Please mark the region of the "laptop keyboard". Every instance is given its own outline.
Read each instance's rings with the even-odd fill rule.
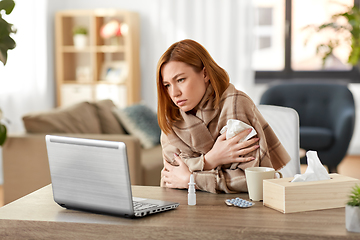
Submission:
[[[154,204],[144,203],[133,201],[133,204],[134,210],[138,211],[143,210],[149,208],[155,207],[159,207],[159,205]]]

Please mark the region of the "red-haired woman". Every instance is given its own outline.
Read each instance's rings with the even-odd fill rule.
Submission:
[[[162,130],[161,141],[163,151],[164,167],[161,173],[161,186],[172,188],[188,188],[190,174],[194,175],[196,185],[198,189],[214,193],[223,192],[230,193],[247,191],[244,169],[248,167],[259,166],[265,166],[279,169],[287,163],[290,158],[272,130],[259,112],[252,100],[244,93],[236,89],[229,81],[228,74],[212,58],[205,48],[195,41],[187,39],[175,43],[167,49],[160,59],[157,67],[158,119],[159,125]],[[220,130],[226,125],[228,119],[237,119],[253,127],[257,131],[257,136],[246,141],[240,141],[250,133],[251,129],[247,129],[230,139],[226,139],[225,133],[220,134]]]

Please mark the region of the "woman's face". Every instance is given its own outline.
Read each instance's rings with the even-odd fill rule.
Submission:
[[[209,83],[209,78],[207,75],[205,68],[198,73],[189,65],[185,63],[177,61],[170,61],[162,66],[161,70],[161,74],[163,79],[163,83],[170,97],[174,103],[178,107],[185,112],[192,110],[198,105],[204,95],[206,90]]]

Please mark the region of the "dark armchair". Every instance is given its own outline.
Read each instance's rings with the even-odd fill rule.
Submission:
[[[298,112],[300,121],[300,147],[306,150],[314,150],[318,152],[318,155],[323,164],[328,166],[330,172],[337,172],[337,167],[346,154],[353,133],[355,121],[355,109],[353,96],[349,89],[345,85],[322,83],[285,83],[272,86],[264,92],[260,100],[260,104],[272,105],[289,107],[294,109]]]

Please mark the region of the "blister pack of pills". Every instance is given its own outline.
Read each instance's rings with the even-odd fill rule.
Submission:
[[[252,206],[256,204],[254,203],[243,199],[236,197],[238,198],[230,199],[225,200],[225,203],[229,206],[234,206],[242,208],[247,208]]]

